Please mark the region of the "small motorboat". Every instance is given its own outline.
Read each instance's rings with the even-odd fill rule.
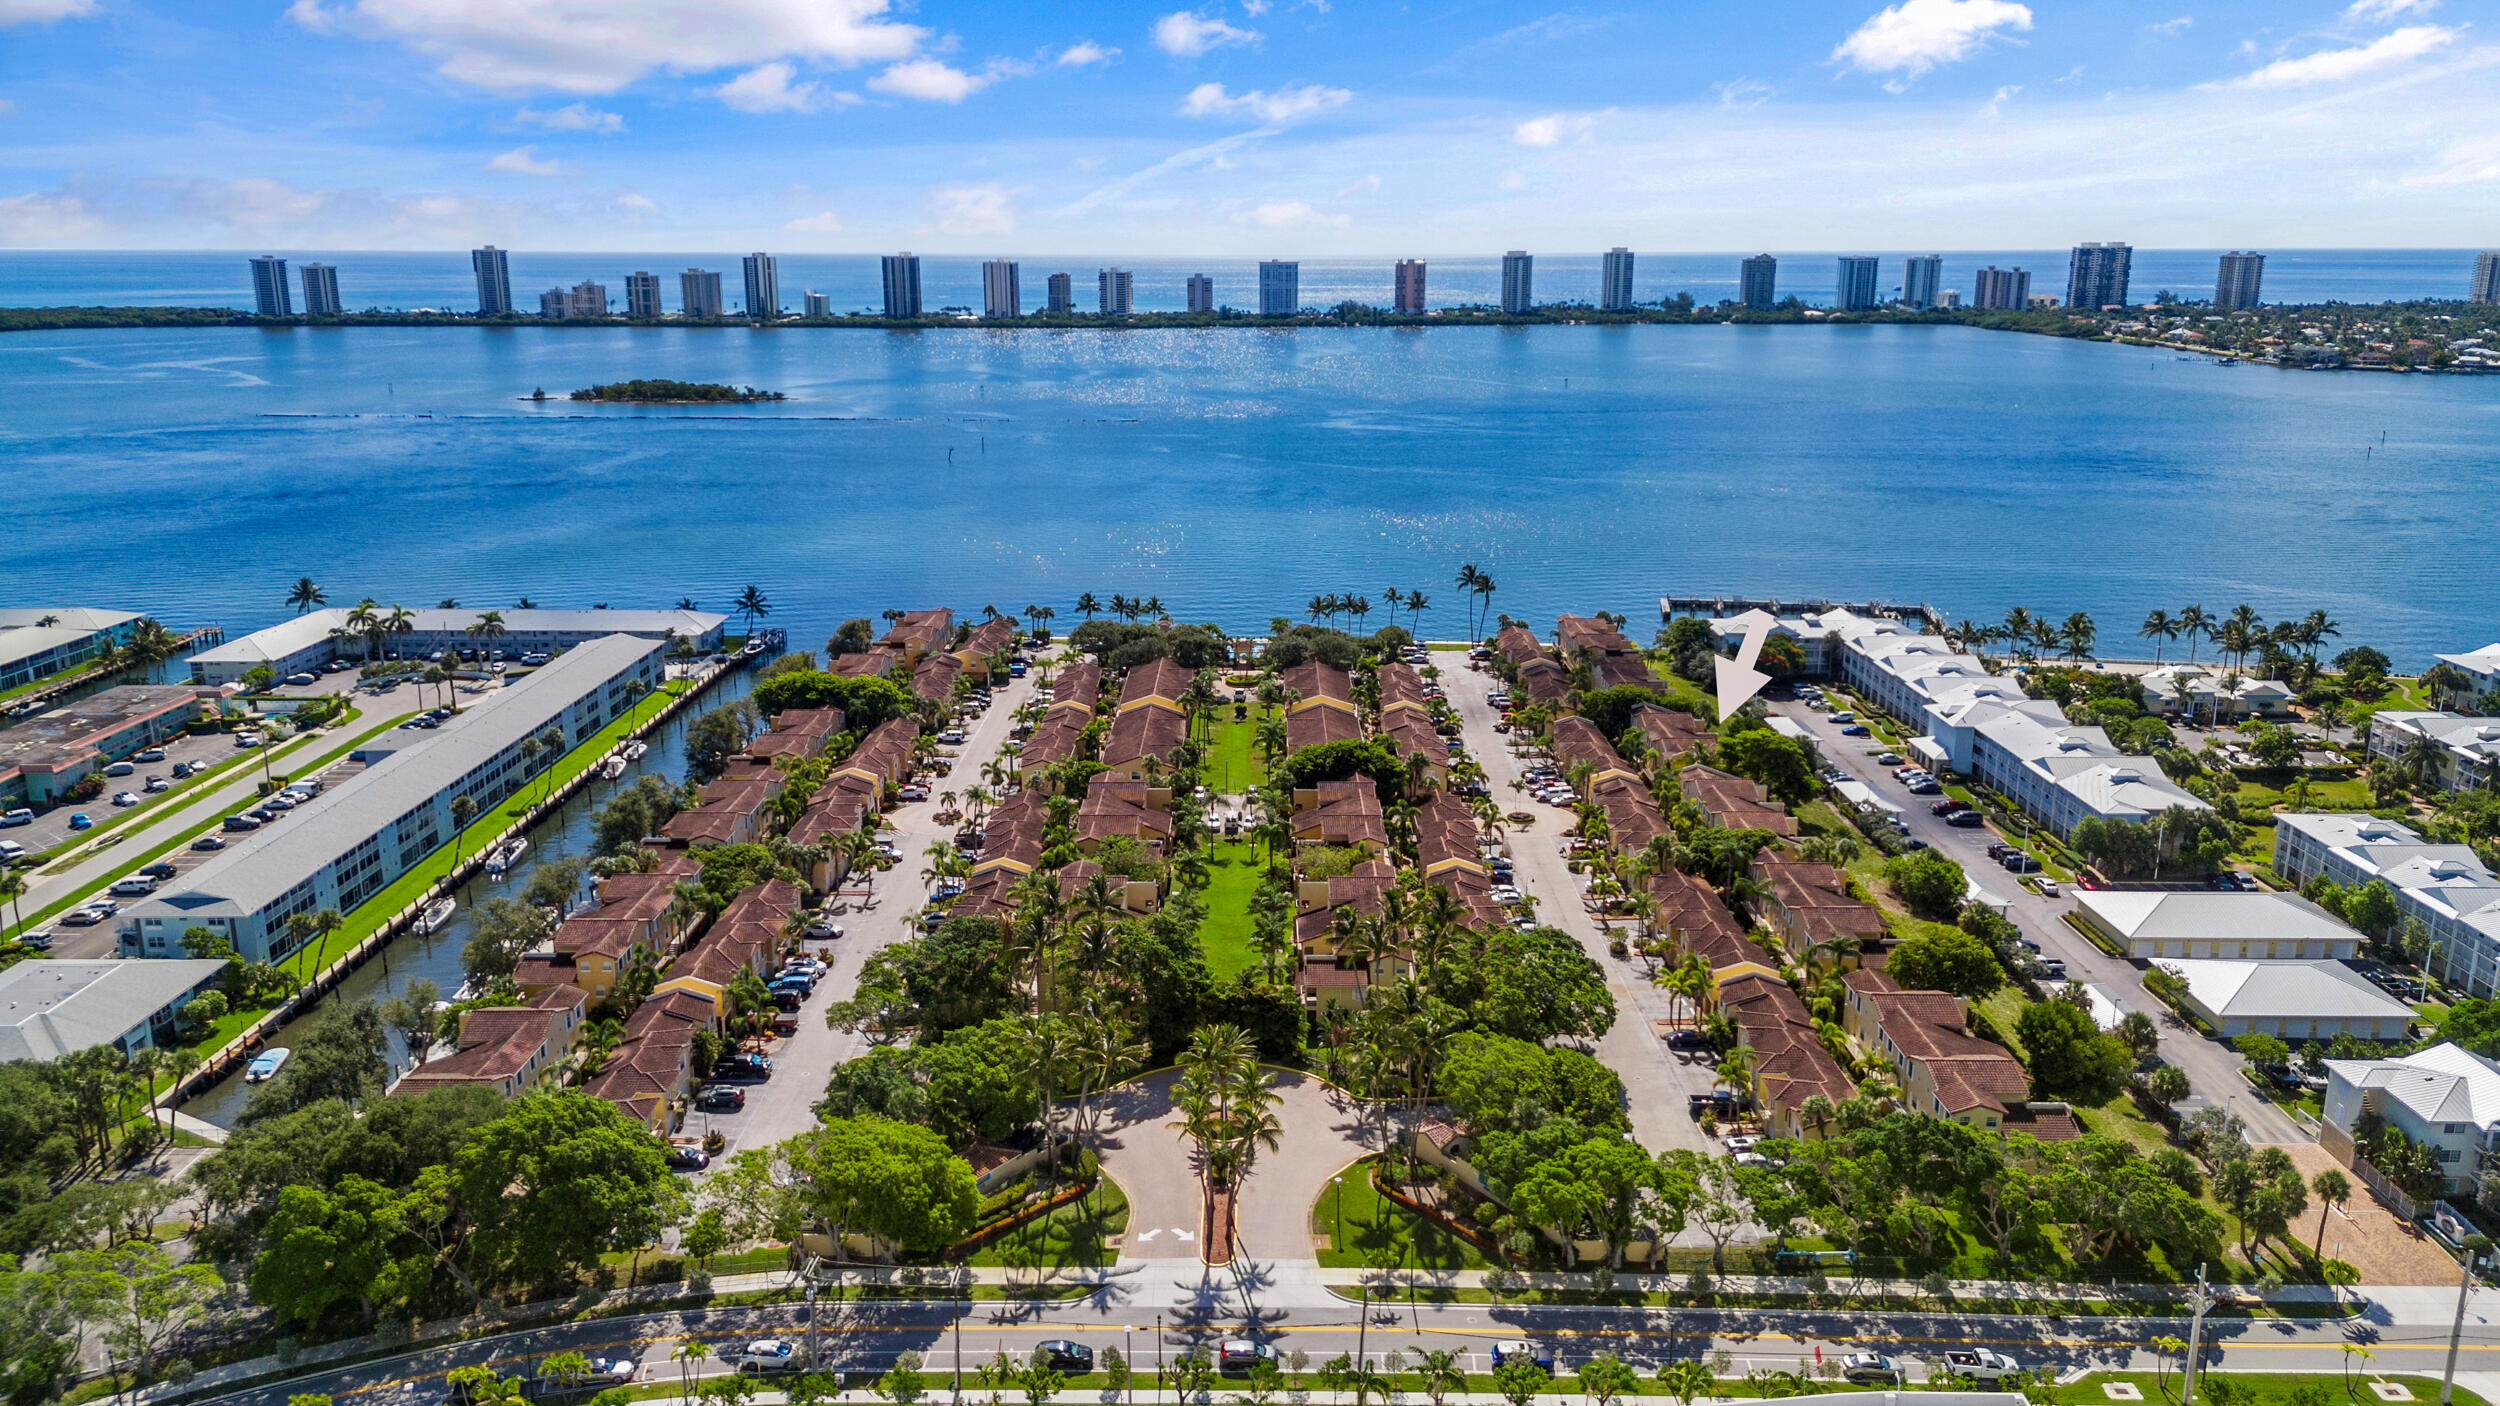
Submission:
[[[500,878],[507,874],[527,852],[528,842],[526,838],[517,838],[491,852],[485,863],[486,872],[492,877]]]
[[[648,752],[648,744],[640,740],[635,740],[627,743],[619,754],[628,762],[638,761]]]
[[[253,1059],[247,1067],[244,1080],[249,1084],[264,1083],[276,1076],[290,1057],[292,1051],[285,1047],[277,1047],[265,1051]]]
[[[604,780],[613,781],[619,779],[625,771],[628,764],[626,758],[622,754],[608,757],[600,766],[600,775]]]
[[[418,935],[431,935],[447,925],[456,912],[456,902],[446,897],[427,907],[414,927]]]

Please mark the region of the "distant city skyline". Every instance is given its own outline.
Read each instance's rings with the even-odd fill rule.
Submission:
[[[692,26],[670,0],[606,0],[595,40],[559,0],[43,0],[0,7],[0,248],[438,248],[478,240],[578,249],[757,248],[977,253],[1006,244],[1097,251],[1150,247],[1254,257],[1290,237],[1307,258],[1441,246],[1605,249],[1636,229],[1660,249],[1827,243],[1909,249],[1949,242],[2035,249],[2085,227],[2124,228],[2142,246],[2240,248],[2281,230],[2282,192],[2299,191],[2301,239],[2320,246],[2476,245],[2490,240],[2494,43],[2459,0],[2213,0],[2172,11],[1990,0],[1794,0],[1776,19],[1735,4],[1566,10],[1499,0],[1420,18],[1384,8],[1211,0],[1195,7],[719,0]]]

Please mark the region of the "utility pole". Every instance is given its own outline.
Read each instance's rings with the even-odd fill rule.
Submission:
[[[1134,1406],[1134,1382],[1136,1374],[1133,1352],[1133,1325],[1123,1325],[1124,1359],[1127,1370],[1126,1375],[1126,1400],[1129,1406]]]
[[[956,1406],[960,1406],[961,1396],[962,1361],[961,1330],[964,1307],[963,1302],[964,1280],[970,1270],[964,1266],[955,1278],[956,1304],[953,1327],[954,1349],[954,1364],[952,1398]]]
[[[2470,1234],[2464,1238],[2460,1290],[2442,1382],[2441,1406],[2451,1406],[2453,1382],[2460,1345],[2463,1322],[2475,1277],[2475,1268],[2478,1255],[2493,1243],[2481,1234]]]
[[[814,1371],[818,1358],[818,1327],[815,1309],[818,1290],[814,1277],[810,1272],[804,1291],[805,1312],[808,1329],[806,1361],[809,1371]]]
[[[2187,1295],[2192,1311],[2191,1331],[2184,1364],[2181,1406],[2193,1406],[2197,1366],[2201,1351],[2201,1335],[2204,1318],[2219,1297],[2207,1286],[2206,1266],[2200,1263],[2196,1287]]]

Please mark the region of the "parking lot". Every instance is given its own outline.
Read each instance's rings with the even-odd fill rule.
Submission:
[[[177,803],[201,789],[198,778],[175,779],[172,774],[177,765],[211,766],[236,759],[238,750],[229,734],[183,735],[162,743],[163,759],[151,762],[129,761],[129,774],[104,776],[105,792],[89,801],[66,802],[39,809],[31,823],[0,830],[0,838],[16,842],[30,854],[47,852],[88,832],[73,827],[73,817],[84,814],[98,828],[118,819],[126,826],[142,822],[122,817],[132,811],[151,816],[170,803]],[[116,807],[111,798],[127,791],[141,803],[130,807]],[[163,780],[166,789],[151,793],[147,788],[151,780]],[[217,775],[232,776],[232,770]]]

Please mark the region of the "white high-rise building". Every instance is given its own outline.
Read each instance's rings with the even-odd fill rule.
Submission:
[[[551,320],[562,320],[568,315],[570,301],[565,289],[559,287],[548,289],[541,294],[539,316]]]
[[[472,251],[472,261],[477,287],[480,316],[511,314],[514,310],[506,251],[489,245]]]
[[[2019,268],[2005,269],[1989,266],[1977,271],[1971,307],[1981,310],[2028,310],[2030,306],[2030,273]]]
[[[1836,289],[1834,307],[1843,311],[1871,310],[1879,305],[1878,285],[1879,261],[1873,256],[1840,256],[1837,261]]]
[[[809,289],[804,296],[805,317],[810,320],[827,320],[833,316],[829,296]]]
[[[1300,306],[1298,261],[1262,260],[1258,267],[1260,316],[1289,317],[1299,314]]]
[[[1743,260],[1740,266],[1740,304],[1751,310],[1769,310],[1776,306],[1776,276],[1777,262],[1774,256],[1766,253]]]
[[[1528,252],[1515,250],[1505,253],[1502,266],[1501,310],[1508,314],[1525,314],[1533,306],[1533,258]]]
[[[303,266],[301,270],[305,299],[305,311],[308,316],[338,316],[344,311],[338,290],[335,267],[321,262],[313,262]]]
[[[722,275],[718,272],[690,268],[681,273],[681,315],[687,319],[704,320],[720,320],[724,315]]]
[[[744,257],[745,311],[748,318],[759,323],[777,321],[781,314],[778,299],[777,268],[775,258],[767,253],[755,252]]]
[[[2256,307],[2259,303],[2265,255],[2253,252],[2231,251],[2220,256],[2214,303],[2218,310],[2242,310]]]
[[[662,315],[659,276],[646,271],[636,271],[628,275],[625,282],[627,307],[626,316],[636,319],[656,319]]]
[[[2489,251],[2478,254],[2468,301],[2478,304],[2500,304],[2500,251]]]
[[[1924,310],[1936,307],[1941,294],[1941,256],[1910,256],[1905,262],[1901,302],[1903,306],[1911,309]]]
[[[1129,270],[1117,268],[1105,268],[1098,271],[1098,287],[1099,313],[1110,316],[1133,316],[1133,276]]]
[[[983,263],[984,317],[992,319],[1012,319],[1021,317],[1020,266],[1015,260],[993,259]]]
[[[293,315],[291,292],[287,277],[286,260],[277,256],[255,256],[250,261],[258,315],[266,317],[289,317]]]
[[[1214,310],[1213,280],[1209,275],[1193,274],[1186,281],[1186,310],[1192,313],[1208,313]]]
[[[567,294],[565,315],[572,318],[603,318],[609,315],[609,302],[605,286],[590,280],[583,280],[575,285]]]
[[[1427,263],[1420,259],[1404,259],[1396,262],[1394,273],[1393,312],[1407,315],[1422,315],[1426,312]]]
[[[2130,245],[2118,242],[2078,244],[2072,251],[2066,306],[2092,312],[2105,307],[2124,306],[2127,302],[2132,250]]]
[[[1605,253],[1601,279],[1600,309],[1610,311],[1629,311],[1633,305],[1634,254],[1627,248],[1619,246]]]

